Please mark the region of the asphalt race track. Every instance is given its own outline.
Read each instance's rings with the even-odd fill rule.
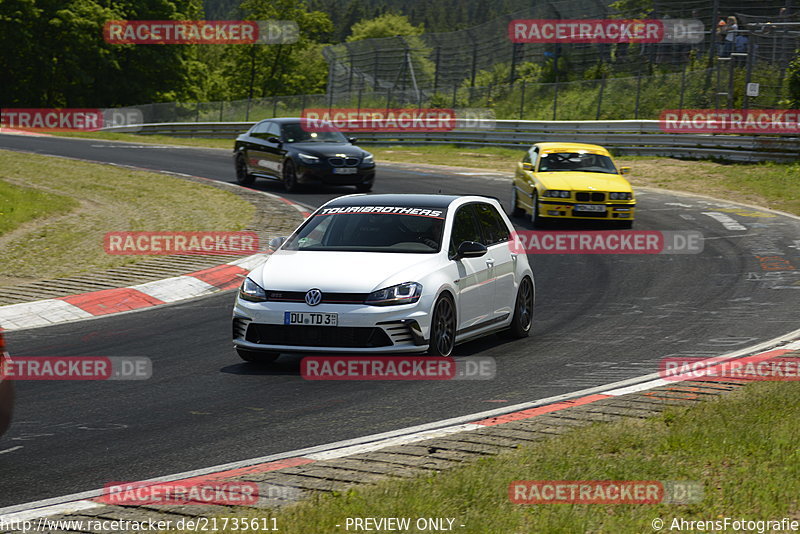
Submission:
[[[638,195],[639,212],[636,230],[699,230],[707,237],[702,255],[531,255],[537,289],[534,330],[530,339],[514,342],[493,336],[457,347],[458,355],[487,355],[497,359],[497,378],[491,381],[431,382],[306,382],[298,375],[300,357],[284,356],[272,367],[241,364],[229,341],[233,291],[134,313],[7,334],[11,356],[145,356],[153,359],[153,379],[140,382],[19,382],[16,420],[0,445],[0,507],[103,487],[110,482],[133,481],[396,429],[574,391],[656,371],[660,360],[669,355],[716,355],[754,344],[796,329],[800,282],[800,221],[692,197],[646,191]],[[0,148],[66,156],[178,172],[235,182],[230,152],[219,150],[157,147],[88,140],[0,135]],[[508,197],[509,182],[498,176],[472,176],[448,171],[379,164],[375,192],[472,193]],[[351,187],[284,195],[311,206],[352,191]],[[706,212],[724,213],[745,229],[721,223]],[[254,188],[282,194],[279,184],[257,181]],[[775,255],[789,261],[782,270],[773,270]],[[517,221],[520,229],[531,229],[526,222]]]

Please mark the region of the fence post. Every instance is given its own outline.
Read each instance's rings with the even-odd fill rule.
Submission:
[[[220,104],[219,118],[219,122],[222,122],[223,120],[223,115],[224,101],[221,101]]]
[[[434,82],[433,89],[433,93],[436,94],[438,90],[439,76],[440,61],[440,57],[441,47],[436,47],[435,63]]]
[[[552,120],[556,120],[557,115],[558,97],[559,82],[556,82],[552,85],[554,85],[553,107]]]
[[[453,89],[452,105],[451,108],[455,109],[456,107],[457,93],[457,86],[454,82]]]
[[[476,74],[477,66],[477,43],[474,37],[470,33],[470,37],[473,43],[472,50],[471,78],[471,82],[470,87],[474,87],[475,85]]]
[[[641,64],[640,64],[637,76],[637,88],[636,92],[635,105],[634,118],[638,120],[639,116],[640,99],[641,83]]]
[[[600,118],[602,103],[606,80],[606,76],[604,71],[602,78],[599,90],[597,109],[596,114],[596,119],[594,120],[599,120]]]
[[[749,97],[747,93],[747,88],[752,79],[753,59],[753,39],[754,37],[751,31],[747,35],[748,39],[747,50],[746,65],[745,88],[743,104],[743,109],[749,109]]]
[[[686,79],[686,75],[688,63],[684,63],[684,65],[681,76],[681,88],[680,93],[679,110],[682,110],[684,106],[685,89]]]
[[[519,114],[519,120],[523,120],[524,113],[525,95],[526,85],[526,81],[524,80],[523,79],[522,83],[520,103]]]
[[[272,115],[274,119],[277,115],[276,110],[277,112],[277,102],[278,98],[277,95],[275,96],[273,96],[273,104]]]

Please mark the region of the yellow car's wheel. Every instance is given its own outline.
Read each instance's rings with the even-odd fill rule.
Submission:
[[[532,199],[532,211],[530,216],[532,225],[540,228],[545,226],[546,222],[543,218],[539,216],[539,211],[538,192],[534,191]]]
[[[524,209],[518,206],[518,196],[516,184],[512,183],[511,205],[511,209],[509,213],[510,217],[516,217],[518,218],[524,216]]]

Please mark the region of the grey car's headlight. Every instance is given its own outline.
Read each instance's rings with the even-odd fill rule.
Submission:
[[[422,295],[422,285],[415,282],[404,283],[374,291],[368,296],[365,302],[370,305],[383,306],[409,304],[416,303]]]
[[[265,290],[248,277],[244,281],[239,290],[239,297],[244,300],[254,302],[262,302],[267,300],[267,296]]]
[[[305,163],[310,164],[315,164],[319,162],[319,158],[318,157],[307,154],[302,153],[298,153],[297,155],[300,159],[302,161]]]
[[[543,193],[543,196],[548,197],[565,198],[569,198],[571,195],[570,191],[562,190],[548,190]]]
[[[366,153],[366,155],[363,159],[363,163],[370,164],[374,163],[374,155],[370,153]]]
[[[628,192],[611,192],[608,197],[612,200],[631,200],[632,198],[632,194]]]

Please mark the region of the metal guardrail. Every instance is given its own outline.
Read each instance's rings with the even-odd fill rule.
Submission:
[[[800,138],[770,135],[698,134],[663,133],[657,120],[575,121],[533,121],[499,120],[492,122],[492,128],[474,127],[478,120],[468,124],[458,124],[454,130],[434,132],[355,132],[359,144],[405,144],[412,145],[459,144],[473,146],[497,146],[521,149],[536,142],[555,141],[583,142],[603,145],[619,155],[668,156],[691,158],[716,158],[732,161],[800,161]],[[193,122],[189,123],[160,123],[106,128],[102,131],[138,133],[144,135],[164,135],[181,137],[226,138],[232,139],[252,126],[255,122]]]

